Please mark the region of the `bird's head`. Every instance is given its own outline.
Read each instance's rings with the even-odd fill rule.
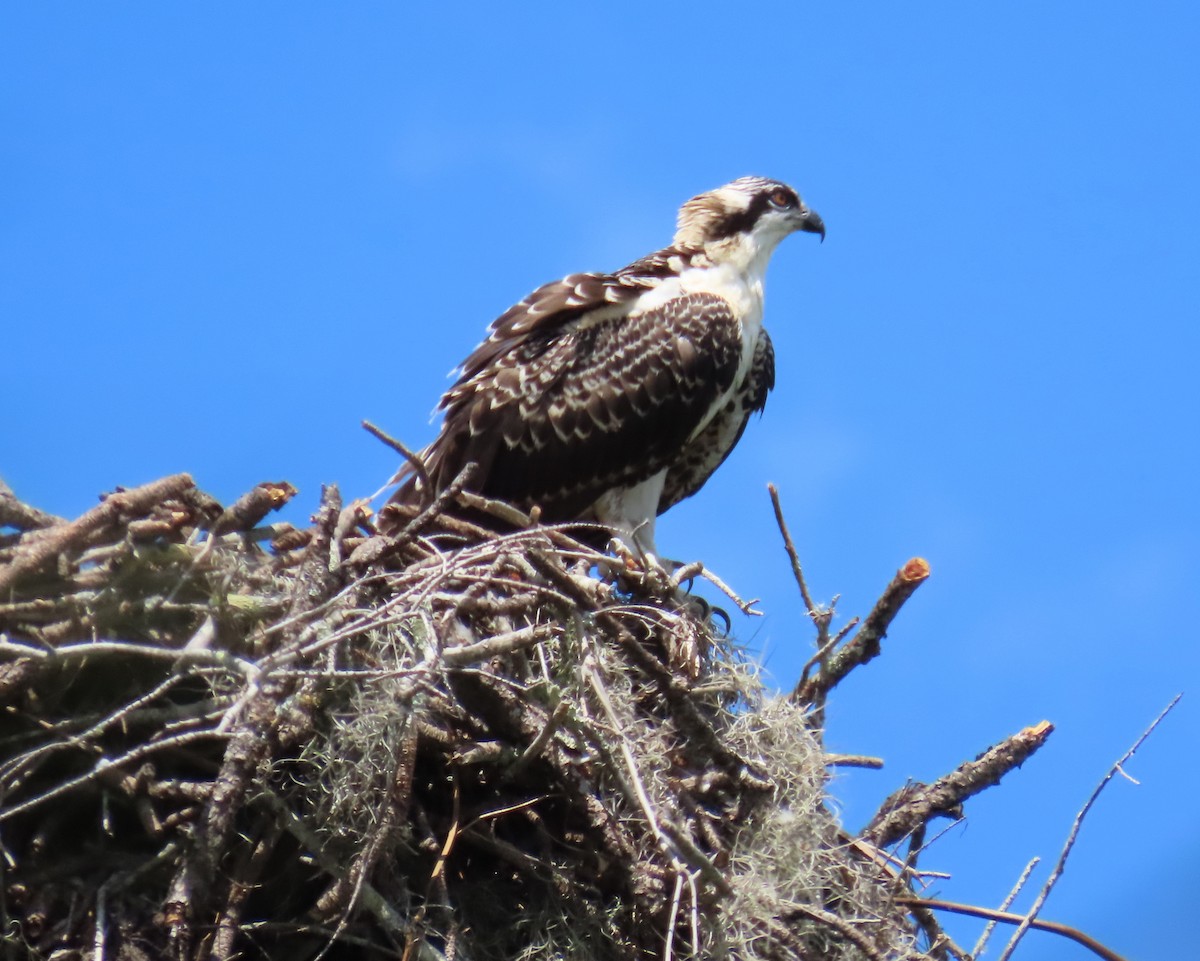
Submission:
[[[769,251],[784,237],[796,231],[816,233],[824,240],[825,226],[820,216],[804,204],[795,190],[784,183],[764,178],[751,176],[741,178],[723,186],[692,198],[681,207],[674,242],[678,246],[701,246],[742,237],[758,250]]]

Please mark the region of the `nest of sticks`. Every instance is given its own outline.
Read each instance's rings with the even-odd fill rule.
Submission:
[[[1022,762],[1049,734],[1049,724],[1022,731],[935,783],[898,791],[859,835],[848,835],[826,805],[829,766],[868,760],[830,757],[820,742],[824,699],[843,676],[872,657],[899,607],[929,573],[923,560],[907,563],[863,622],[830,637],[828,612],[811,606],[818,649],[795,692],[769,694],[710,608],[682,589],[702,568],[641,572],[587,547],[570,528],[551,527],[453,488],[420,510],[399,511],[386,535],[363,501],[345,505],[330,486],[306,530],[263,522],[296,492],[287,483],[262,484],[226,508],[179,474],[135,489],[119,490],[73,522],[46,515],[0,488],[0,913],[5,958],[108,959],[624,959],[628,958],[879,959],[964,957],[922,903],[916,857],[927,825]]]

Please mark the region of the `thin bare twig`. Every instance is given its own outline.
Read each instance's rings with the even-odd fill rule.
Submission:
[[[762,612],[754,609],[754,605],[759,602],[757,598],[753,598],[748,601],[744,600],[732,590],[733,589],[714,573],[706,568],[702,568],[698,575],[707,580],[728,597],[738,608],[740,612],[747,616],[762,616]]]
[[[863,931],[848,920],[836,914],[814,906],[799,904],[792,904],[787,919],[792,921],[798,916],[803,916],[822,924],[841,935],[842,938],[855,946],[871,961],[887,961],[887,956],[881,952],[877,946],[871,942]]]
[[[1106,786],[1176,705],[1183,695],[1178,693],[1142,733],[1133,744],[1112,766],[1093,791],[1077,814],[1055,866],[1032,906],[1006,946],[998,961],[1008,961],[1020,940],[1039,912],[1065,868],[1065,863],[1078,836],[1084,819]]]
[[[1016,882],[1000,905],[998,910],[1005,911],[1009,908],[1024,887],[1036,866],[1040,863],[1041,857],[1034,856],[1027,864]],[[999,920],[993,918],[989,920],[971,952],[973,958],[981,957]]]
[[[178,747],[204,739],[222,737],[212,730],[199,730],[177,735],[139,746],[113,759],[100,758],[93,768],[82,774],[64,781],[40,794],[20,803],[0,810],[0,821],[8,820],[32,808],[63,795],[89,782],[105,776],[107,772],[142,759],[160,751]]]
[[[1028,927],[1060,934],[1086,947],[1107,961],[1126,961],[1125,958],[1078,929],[1065,924],[1037,919],[1031,919],[1026,915],[1019,914],[988,908],[937,899],[902,896],[896,899],[898,904],[909,906],[919,906],[1018,925],[1028,923]]]
[[[816,608],[811,597],[802,569],[799,557],[784,517],[777,487],[772,482],[767,485],[774,510],[776,521],[783,539],[786,552],[805,607],[810,615],[816,612]]]
[[[529,626],[485,639],[472,644],[450,647],[442,650],[442,660],[450,666],[462,666],[479,662],[495,656],[512,653],[534,645],[553,636],[559,629],[558,625],[548,624]]]
[[[435,494],[424,462],[420,456],[397,439],[388,434],[380,428],[367,420],[362,420],[362,427],[385,444],[403,456],[421,482],[423,503],[427,504],[431,502]],[[398,481],[399,473],[392,481]]]

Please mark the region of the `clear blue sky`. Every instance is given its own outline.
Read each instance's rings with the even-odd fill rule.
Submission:
[[[786,686],[809,654],[809,637],[763,485],[778,483],[815,594],[863,615],[900,563],[924,555],[934,573],[896,622],[883,657],[839,689],[829,717],[832,748],[884,756],[887,769],[845,776],[834,787],[854,828],[905,778],[934,778],[1012,731],[1045,718],[1059,726],[1046,749],[968,813],[923,859],[955,877],[936,886],[944,897],[995,905],[1033,854],[1052,861],[1078,807],[1108,767],[1176,691],[1190,694],[1146,747],[1095,810],[1045,915],[1080,926],[1132,958],[1186,957],[1195,950],[1187,919],[1200,888],[1197,648],[1200,512],[1197,506],[1200,217],[1200,7],[1184,3],[548,5],[259,4],[6,4],[0,15],[0,392],[0,472],[21,496],[62,515],[84,511],[101,491],[183,470],[224,500],[267,478],[300,486],[294,519],[313,510],[323,481],[362,496],[385,481],[396,458],[357,427],[367,417],[418,447],[434,435],[429,415],[453,368],[497,314],[537,284],[574,270],[615,268],[668,242],[680,201],[747,172],[791,181],[828,223],[828,242],[793,237],[778,251],[768,283],[767,321],[778,351],[778,389],[734,456],[702,493],[661,521],[658,542],[671,557],[701,558],[768,613],[734,625]],[[1033,933],[1019,959],[1088,958],[1080,947]],[[969,944],[976,926],[951,925]]]

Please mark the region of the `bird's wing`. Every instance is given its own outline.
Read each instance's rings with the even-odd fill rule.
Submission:
[[[440,407],[450,407],[457,390],[522,341],[548,336],[588,315],[594,322],[610,311],[614,315],[626,312],[636,298],[704,253],[700,248],[670,247],[653,253],[613,273],[590,272],[573,274],[541,286],[499,316],[491,325],[488,338],[462,363],[460,379],[443,398]]]
[[[764,410],[767,397],[775,382],[775,369],[773,345],[766,330],[761,329],[757,340],[750,370],[736,392],[700,433],[689,442],[669,470],[660,499],[659,512],[663,512],[698,491],[712,474],[727,458],[742,436],[751,414]]]
[[[614,298],[611,281],[589,289],[589,275],[578,275],[536,292],[494,324],[493,335],[465,362],[463,377],[445,396],[446,417],[441,434],[427,452],[430,476],[440,489],[470,461],[480,466],[472,487],[491,496],[523,504],[540,504],[547,519],[573,519],[608,489],[642,481],[670,464],[686,442],[702,429],[734,382],[742,351],[741,329],[728,302],[712,294],[685,294],[633,315]]]

